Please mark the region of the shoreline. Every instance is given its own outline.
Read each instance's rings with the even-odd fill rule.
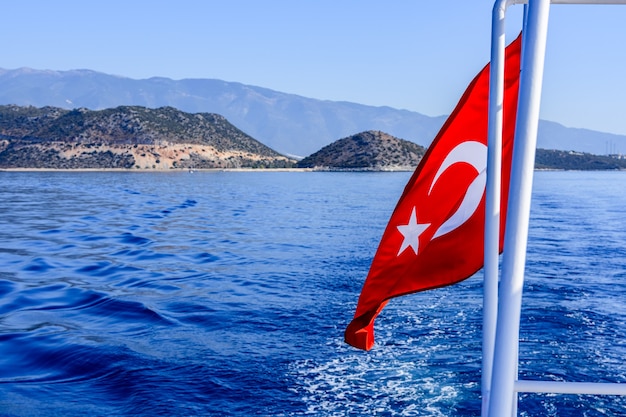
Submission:
[[[408,169],[400,168],[396,169],[392,168],[386,169],[352,169],[346,168],[342,169],[322,168],[209,168],[189,169],[185,168],[169,169],[161,169],[157,168],[153,169],[101,168],[0,168],[0,172],[109,172],[132,173],[167,173],[220,172],[382,172],[413,172],[415,168]]]
[[[140,169],[133,168],[129,169],[125,168],[0,168],[0,173],[5,172],[105,172],[128,173],[174,173],[215,172],[364,172],[375,173],[398,172],[414,172],[415,168],[404,168],[375,169],[327,168],[207,168],[189,169],[185,168],[167,169],[152,168]],[[621,172],[626,171],[626,169],[576,169],[538,168],[533,169],[537,172],[563,172],[561,171],[597,172],[612,171]]]
[[[165,173],[206,172],[301,172],[314,171],[314,169],[306,168],[214,168],[192,169],[154,169],[100,168],[0,168],[0,172],[113,172],[136,173],[150,173],[161,172]]]

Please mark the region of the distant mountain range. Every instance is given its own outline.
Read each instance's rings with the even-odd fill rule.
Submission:
[[[123,106],[142,106],[150,108],[169,106],[190,113],[215,113],[223,116],[235,126],[264,144],[281,153],[292,156],[306,156],[341,138],[365,131],[380,131],[428,147],[447,116],[431,117],[415,112],[387,107],[368,106],[355,103],[319,100],[243,84],[212,79],[191,79],[175,80],[157,77],[138,80],[86,70],[53,71],[22,68],[13,70],[0,69],[0,104],[31,105],[37,107],[54,106],[66,109],[84,108],[98,110]],[[626,149],[626,137],[584,129],[567,128],[557,123],[540,121],[538,147],[542,148],[602,154]]]

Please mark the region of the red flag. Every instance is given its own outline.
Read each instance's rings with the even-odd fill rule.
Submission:
[[[452,113],[434,140],[406,186],[385,230],[359,298],[354,318],[345,331],[345,341],[355,347],[368,350],[374,345],[374,320],[389,300],[394,297],[453,284],[469,277],[483,267],[488,116],[489,64],[472,81]],[[503,246],[504,229],[517,105],[520,64],[521,35],[506,48],[503,136],[502,187],[500,241],[500,252]]]

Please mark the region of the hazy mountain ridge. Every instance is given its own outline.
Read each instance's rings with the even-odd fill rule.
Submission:
[[[12,106],[0,106],[0,166],[7,168],[23,167],[48,168],[187,168],[291,167],[296,161],[282,155],[239,130],[220,115],[207,113],[190,114],[170,107],[152,109],[136,106],[126,106],[96,111],[84,109],[67,110],[48,106],[43,108]]]
[[[281,153],[302,156],[308,155],[339,138],[369,130],[378,130],[425,145],[430,143],[445,120],[444,116],[432,117],[409,111],[383,107],[368,106],[354,103],[312,99],[259,87],[213,79],[190,79],[176,80],[160,77],[138,80],[86,70],[56,71],[23,68],[14,70],[0,70],[0,104],[31,105],[37,107],[52,106],[70,109],[83,107],[95,110],[117,107],[123,105],[133,105],[155,108],[169,106],[191,113],[205,112],[221,114],[243,131]]]
[[[138,80],[86,70],[56,71],[21,68],[13,70],[0,69],[0,104],[32,105],[36,107],[53,106],[68,109],[85,107],[93,110],[113,108],[123,105],[133,105],[155,108],[169,106],[191,113],[215,113],[223,116],[240,129],[266,145],[284,154],[303,156],[309,155],[334,141],[363,131],[376,130],[428,147],[447,116],[431,117],[415,112],[387,107],[368,106],[354,103],[313,99],[240,83],[211,79],[190,79],[176,80],[160,77]],[[543,120],[539,122],[538,148],[583,152],[595,154],[626,152],[626,136],[566,127],[558,123]]]

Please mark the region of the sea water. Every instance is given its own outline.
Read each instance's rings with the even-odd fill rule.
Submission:
[[[5,416],[461,416],[480,416],[482,271],[460,284],[392,300],[376,321],[376,346],[369,352],[359,351],[343,343],[343,330],[352,317],[358,296],[379,240],[410,173],[256,172],[0,172],[0,415]],[[537,172],[535,176],[520,338],[520,378],[626,383],[626,172]],[[626,399],[620,397],[534,394],[522,394],[519,403],[520,416],[626,416]]]

